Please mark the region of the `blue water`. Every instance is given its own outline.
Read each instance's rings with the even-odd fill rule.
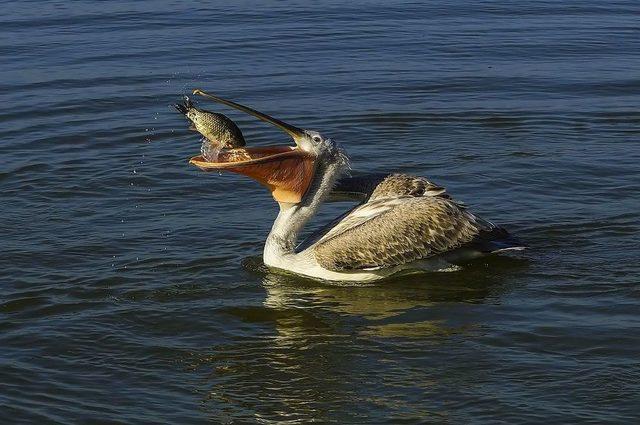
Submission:
[[[4,2],[0,25],[0,419],[2,423],[479,423],[633,423],[640,420],[640,299],[638,250],[640,225],[640,38],[637,1],[437,1],[421,3],[358,0],[347,2],[73,2],[39,1]],[[203,173],[186,162],[199,152],[199,139],[170,105],[195,88],[205,89],[330,136],[348,151],[356,171],[415,173],[430,178],[483,217],[501,224],[532,246],[523,256],[483,258],[456,272],[427,274],[366,286],[338,286],[269,273],[260,263],[262,245],[277,209],[267,191],[242,176]],[[201,104],[234,118],[251,146],[288,143],[287,138],[253,118],[213,104]],[[324,209],[316,224],[337,215],[349,205],[335,204]]]

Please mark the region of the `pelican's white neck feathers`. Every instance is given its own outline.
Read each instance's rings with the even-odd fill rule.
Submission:
[[[279,203],[280,210],[265,243],[263,259],[266,265],[281,268],[283,264],[293,261],[299,236],[305,225],[316,213],[320,206],[329,195],[340,177],[347,173],[350,167],[346,153],[330,140],[326,138],[317,148],[316,168],[312,182],[301,202],[297,204]]]

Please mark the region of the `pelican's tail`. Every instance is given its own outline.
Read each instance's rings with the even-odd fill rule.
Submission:
[[[508,251],[520,251],[529,248],[518,239],[510,234],[504,229],[500,227],[495,227],[490,231],[482,233],[476,243],[477,248],[484,253],[496,253]]]
[[[509,238],[500,240],[492,241],[490,244],[491,250],[488,252],[493,253],[498,253],[508,251],[520,251],[524,250],[529,247],[523,243],[516,238],[510,236]]]

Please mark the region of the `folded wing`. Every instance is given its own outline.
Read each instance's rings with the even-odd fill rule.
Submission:
[[[390,195],[374,197],[375,191],[368,202],[354,209],[320,239],[313,247],[315,257],[320,265],[330,270],[340,271],[385,268],[401,265],[450,251],[472,241],[482,233],[491,233],[496,227],[490,223],[477,218],[463,207],[447,197],[435,196]]]

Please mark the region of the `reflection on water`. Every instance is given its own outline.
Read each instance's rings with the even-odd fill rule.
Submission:
[[[433,272],[417,273],[389,279],[371,284],[334,283],[307,279],[287,273],[276,273],[263,266],[259,258],[253,257],[243,263],[249,270],[263,274],[263,283],[267,291],[265,306],[272,308],[295,307],[304,308],[309,304],[326,307],[337,312],[374,319],[389,317],[414,307],[431,305],[435,302],[479,303],[490,297],[496,301],[510,277],[528,265],[529,261],[526,257],[511,257],[494,255],[465,264],[459,271],[449,272]]]
[[[265,308],[280,311],[284,310],[319,311],[324,314],[347,315],[352,319],[359,318],[363,328],[358,330],[371,336],[398,337],[414,337],[419,338],[431,335],[448,335],[461,329],[454,326],[448,326],[445,320],[414,321],[413,311],[426,310],[437,303],[482,303],[488,299],[492,302],[498,302],[500,294],[508,287],[506,276],[517,268],[525,266],[527,261],[523,259],[495,258],[496,262],[512,266],[508,268],[501,267],[501,273],[490,272],[485,261],[479,261],[466,266],[462,271],[445,273],[427,273],[415,274],[368,285],[357,285],[335,284],[302,279],[295,276],[267,271],[263,279],[267,294],[264,304]],[[290,333],[285,326],[277,326],[280,337]]]
[[[447,346],[482,331],[483,325],[482,317],[474,307],[487,303],[499,303],[501,297],[510,289],[510,278],[526,267],[526,260],[495,258],[488,261],[502,263],[501,268],[482,260],[469,265],[460,272],[414,275],[371,285],[334,285],[268,271],[256,257],[244,262],[249,269],[261,274],[265,292],[263,305],[224,308],[226,316],[246,327],[261,329],[262,338],[247,340],[240,338],[228,344],[212,347],[211,353],[194,359],[193,368],[210,370],[204,405],[217,415],[224,413],[229,418],[242,417],[241,407],[257,414],[256,418],[301,423],[311,420],[349,419],[355,420],[366,411],[383,408],[399,412],[400,418],[429,417],[435,414],[425,409],[410,407],[403,399],[404,395],[396,399],[388,397],[389,391],[406,391],[420,397],[424,392],[436,391],[440,383],[427,373],[406,365],[406,358],[421,357],[433,350],[446,350]],[[333,417],[328,406],[352,405],[339,418]],[[387,370],[385,379],[372,374],[372,370]],[[403,355],[397,353],[397,340],[403,340]],[[388,394],[384,397],[375,396],[382,388]]]

